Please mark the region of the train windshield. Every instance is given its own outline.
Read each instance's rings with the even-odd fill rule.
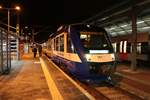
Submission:
[[[105,33],[101,32],[80,32],[80,36],[81,42],[84,48],[86,54],[87,53],[97,53],[95,54],[100,53],[112,53],[113,51],[113,49],[111,45],[110,40],[109,42],[105,35]]]

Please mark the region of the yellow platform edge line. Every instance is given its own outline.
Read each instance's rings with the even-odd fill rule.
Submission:
[[[40,58],[40,60],[42,68],[43,71],[47,82],[50,93],[51,93],[52,97],[53,100],[63,100],[63,98],[58,89],[57,88],[57,87],[50,74],[47,68],[47,66],[42,58]]]
[[[65,77],[69,79],[81,92],[89,98],[89,100],[96,100],[93,96],[84,89],[79,85],[72,79],[66,74],[55,64],[49,59],[48,59],[50,62],[51,63],[59,70],[65,75]]]

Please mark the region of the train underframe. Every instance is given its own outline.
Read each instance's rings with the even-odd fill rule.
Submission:
[[[114,73],[116,68],[115,63],[116,62],[100,63],[96,63],[92,62],[88,63],[88,68],[84,68],[83,66],[86,66],[82,63],[70,61],[66,59],[62,58],[58,56],[54,56],[56,57],[52,57],[52,60],[56,63],[63,66],[60,66],[64,68],[62,69],[68,72],[66,73],[70,73],[68,74],[71,75],[75,78],[81,81],[81,82],[90,83],[104,83],[104,82],[112,84],[112,79],[111,77]]]

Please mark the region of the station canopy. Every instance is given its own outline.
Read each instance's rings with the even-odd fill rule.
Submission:
[[[122,22],[118,22],[111,24],[113,25],[107,26],[104,28],[108,31],[106,32],[109,32],[112,37],[118,36],[119,34],[119,36],[123,35],[132,34],[132,24],[131,20],[122,20]],[[138,18],[137,19],[137,23],[136,21],[137,27],[137,33],[147,32],[150,33],[150,14],[149,16],[145,16]]]
[[[123,2],[114,6],[111,8],[97,14],[98,15],[93,16],[90,18],[82,22],[84,23],[88,23],[100,26],[100,27],[104,27],[107,31],[112,37],[121,36],[129,34],[132,34],[132,15],[136,16],[136,19],[137,33],[140,33],[145,32],[150,33],[150,0],[142,0],[144,1],[137,0],[137,2],[130,2],[133,0],[127,0]]]

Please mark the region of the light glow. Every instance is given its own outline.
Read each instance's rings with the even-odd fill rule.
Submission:
[[[110,29],[110,30],[114,30],[116,28],[113,27],[111,28]]]
[[[87,54],[85,55],[86,59],[90,59],[91,57],[91,55],[89,54]]]
[[[108,53],[110,51],[106,50],[89,50],[90,54],[95,53]]]
[[[20,10],[20,7],[18,6],[15,7],[16,10]]]
[[[87,35],[83,35],[82,33],[81,38],[82,39],[88,38],[87,37]]]
[[[121,25],[123,26],[119,26],[122,27],[126,27],[128,25]]]
[[[90,25],[87,25],[87,27],[90,27]]]
[[[144,22],[144,21],[138,21],[137,24],[145,23]]]
[[[112,59],[115,60],[115,55],[113,54],[111,54]]]
[[[149,29],[150,27],[144,27],[141,29]]]
[[[120,44],[120,53],[122,53],[122,49],[123,41],[121,41]]]
[[[124,49],[123,47],[124,51],[122,52],[126,53],[127,51],[126,52],[127,48],[127,41],[124,41]]]

